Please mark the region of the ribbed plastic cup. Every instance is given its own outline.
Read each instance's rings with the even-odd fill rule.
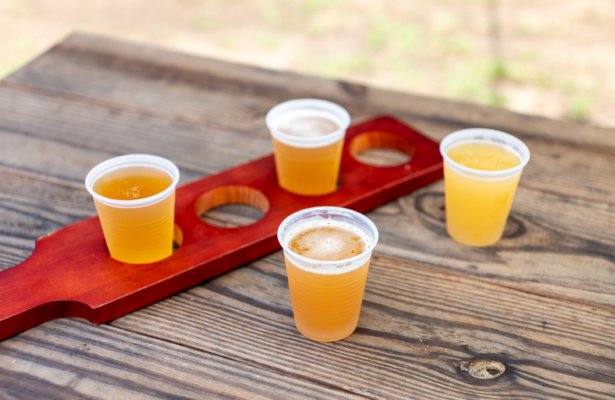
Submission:
[[[507,133],[491,129],[471,128],[454,132],[445,137],[440,144],[440,151],[444,159],[445,193],[446,225],[449,235],[458,242],[469,246],[480,247],[492,245],[502,237],[522,171],[529,161],[530,153],[526,145],[519,139]],[[519,162],[515,167],[499,170],[484,170],[472,168],[454,161],[448,154],[455,147],[469,143],[484,143],[499,146],[519,158]]]
[[[340,165],[345,132],[350,123],[350,116],[346,110],[338,104],[319,99],[296,99],[281,103],[273,107],[266,115],[266,124],[271,134],[273,143],[277,177],[280,186],[291,193],[303,195],[321,195],[331,193],[337,189]]]
[[[278,239],[283,248],[295,323],[298,331],[309,339],[322,342],[329,342],[343,339],[352,334],[357,326],[372,252],[378,241],[378,231],[374,223],[365,216],[352,210],[336,207],[315,207],[299,211],[286,218],[278,228]],[[338,227],[354,233],[362,239],[365,245],[364,251],[356,256],[340,260],[315,260],[297,253],[289,247],[292,238],[299,233],[308,229],[331,226]]]
[[[141,264],[159,261],[170,256],[173,250],[175,189],[179,179],[179,171],[176,165],[169,160],[156,156],[144,154],[130,154],[109,159],[95,166],[87,175],[85,181],[86,188],[93,197],[107,246],[112,258],[119,261],[132,264]],[[160,192],[148,197],[128,200],[119,200],[106,197],[95,191],[96,184],[99,179],[110,173],[125,169],[144,168],[157,169],[170,177],[171,181],[170,185]]]

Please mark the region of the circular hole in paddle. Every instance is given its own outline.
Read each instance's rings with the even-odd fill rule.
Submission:
[[[349,146],[349,150],[352,156],[360,162],[369,165],[379,167],[389,167],[402,165],[410,162],[414,154],[415,150],[414,146],[407,140],[393,133],[382,131],[368,131],[360,134],[353,138]]]
[[[183,241],[183,232],[179,226],[175,224],[174,226],[173,247],[173,251],[176,251],[182,245]]]
[[[209,191],[200,196],[196,202],[196,212],[200,219],[208,224],[220,227],[231,228],[243,226],[251,224],[262,218],[269,211],[269,203],[266,196],[260,191],[250,187],[241,185],[230,185],[216,188]]]

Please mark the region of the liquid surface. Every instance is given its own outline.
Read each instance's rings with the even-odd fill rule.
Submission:
[[[282,122],[278,127],[281,132],[289,135],[301,137],[317,137],[330,134],[336,131],[340,128],[339,125],[327,118],[316,116],[295,116],[297,117],[290,118]]]
[[[488,171],[495,171],[509,169],[519,165],[521,161],[516,155],[502,146],[486,143],[465,143],[448,150],[448,155],[453,161],[470,168]]]
[[[319,227],[309,228],[298,233],[289,241],[289,248],[296,253],[311,259],[332,261],[350,258],[362,253],[365,249],[365,244],[362,238],[357,234],[342,228],[334,226],[321,226]]]
[[[94,185],[94,191],[107,198],[117,200],[132,200],[150,197],[163,191],[171,185],[173,179],[168,174],[158,169],[149,167],[126,167],[108,173],[97,179]]]

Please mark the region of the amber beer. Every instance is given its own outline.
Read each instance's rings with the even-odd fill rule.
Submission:
[[[278,230],[278,239],[283,246],[291,300],[296,327],[299,332],[310,339],[322,342],[328,342],[340,340],[352,334],[358,322],[372,251],[378,240],[378,232],[376,227],[366,216],[351,210],[335,207],[316,207],[303,210],[291,215],[283,221]]]
[[[480,247],[488,246],[497,242],[503,234],[523,168],[529,162],[530,152],[526,145],[519,139],[507,133],[495,130],[479,128],[471,128],[451,133],[440,143],[440,150],[444,160],[445,194],[446,223],[449,235],[458,242],[467,246]]]
[[[337,188],[343,143],[345,132],[350,122],[350,117],[347,111],[339,105],[328,101],[316,99],[296,99],[279,104],[271,109],[266,115],[266,123],[272,135],[277,178],[280,186],[290,192],[302,195],[321,195],[334,192]]]
[[[92,194],[108,249],[112,258],[119,261],[132,264],[150,263],[161,260],[171,255],[173,250],[175,187],[179,178],[179,171],[173,163],[161,157],[139,154],[133,154],[113,158],[98,164],[88,174],[85,181],[87,190]]]

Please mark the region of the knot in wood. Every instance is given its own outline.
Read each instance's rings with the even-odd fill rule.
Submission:
[[[477,360],[462,361],[460,365],[460,369],[474,378],[484,380],[494,379],[500,377],[506,371],[506,367],[504,363],[500,361],[483,359],[475,359]]]
[[[343,90],[347,93],[354,96],[364,96],[366,95],[368,91],[368,87],[364,85],[341,80],[339,80],[338,83]]]

